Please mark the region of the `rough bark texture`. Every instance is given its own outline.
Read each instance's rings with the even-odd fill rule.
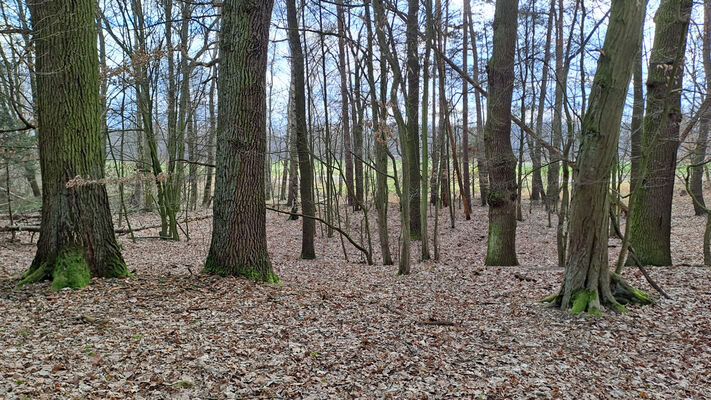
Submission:
[[[676,158],[679,141],[679,129],[682,117],[681,108],[681,88],[683,73],[684,54],[692,4],[692,0],[663,0],[655,16],[656,28],[647,81],[647,104],[642,137],[642,156],[640,168],[641,178],[638,189],[633,194],[630,201],[630,243],[635,250],[637,256],[643,265],[672,265],[670,240],[671,230],[671,212],[676,166]]]
[[[300,182],[300,192],[303,216],[315,216],[315,206],[313,198],[313,173],[306,127],[305,88],[304,73],[305,69],[303,52],[299,35],[295,0],[286,0],[288,36],[291,60],[291,76],[293,87],[293,96],[291,100],[294,106],[295,134],[299,162]],[[315,220],[311,218],[303,218],[301,259],[312,259],[316,257],[314,248]]]
[[[517,33],[518,0],[497,0],[494,19],[493,50],[488,67],[488,85],[489,89],[488,110],[488,118],[485,128],[485,146],[490,169],[491,186],[487,201],[489,205],[489,226],[486,261],[486,265],[518,265],[515,248],[516,230],[516,204],[517,198],[515,168],[516,161],[511,144],[511,107],[514,77],[514,61]]]
[[[409,212],[409,228],[410,236],[414,239],[421,239],[420,200],[420,186],[419,129],[419,88],[420,60],[418,54],[418,43],[419,27],[418,22],[419,0],[408,0],[408,14],[406,35],[407,51],[407,74],[406,78],[407,86],[407,102],[406,106],[407,124],[407,141],[404,147],[407,152],[407,166],[403,165],[403,169],[408,168],[407,181],[410,196],[408,200]],[[403,182],[406,174],[403,173]]]
[[[278,283],[278,278],[272,269],[267,250],[265,221],[266,215],[264,188],[264,177],[266,141],[266,75],[268,38],[273,0],[260,2],[229,0],[223,3],[222,14],[223,21],[220,32],[220,60],[218,80],[218,140],[216,174],[212,239],[204,270],[209,273],[223,275],[244,275],[251,279]]]
[[[706,101],[708,102],[711,97],[711,2],[704,2],[704,16],[703,49],[702,53],[706,85]],[[699,164],[703,162],[706,156],[707,144],[708,137],[711,126],[711,107],[707,107],[706,111],[702,116],[699,122],[699,134],[694,152],[692,160],[692,164]],[[699,203],[693,202],[695,214],[700,215],[704,213],[705,202],[703,196],[702,183],[704,166],[699,166],[691,169],[690,180],[690,188]]]
[[[104,151],[102,147],[97,40],[94,19],[96,14],[93,0],[59,2],[29,1],[36,49],[37,94],[36,101],[38,121],[40,161],[42,177],[42,217],[40,235],[34,260],[20,283],[26,283],[53,278],[52,289],[87,286],[91,277],[118,277],[129,275],[114,235],[106,187],[98,181],[104,178]]]
[[[630,190],[633,191],[637,184],[639,175],[639,168],[641,156],[641,146],[644,112],[643,73],[642,69],[641,40],[635,59],[635,63],[633,73],[633,91],[634,95],[633,102],[633,111],[630,128],[630,159],[631,163],[630,178]]]
[[[622,299],[643,301],[644,296],[633,289],[616,276],[611,279],[608,263],[609,183],[611,166],[617,149],[621,119],[633,65],[629,60],[629,54],[635,54],[638,39],[641,34],[646,6],[646,1],[613,0],[608,29],[590,94],[589,105],[581,126],[581,142],[575,168],[575,181],[570,213],[568,258],[562,286],[559,294],[553,298],[562,309],[572,308],[573,312],[588,312],[592,314],[600,314],[602,305],[623,311],[618,301]]]

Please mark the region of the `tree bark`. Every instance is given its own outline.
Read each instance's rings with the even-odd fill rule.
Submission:
[[[345,158],[347,200],[349,206],[356,207],[354,180],[354,175],[351,138],[350,131],[350,122],[348,110],[349,106],[348,97],[348,87],[346,61],[345,47],[345,14],[343,8],[343,0],[341,0],[337,6],[338,24],[338,30],[339,34],[338,43],[339,55],[338,53],[341,97],[341,119]]]
[[[306,125],[304,59],[303,52],[299,35],[295,0],[286,0],[289,48],[291,57],[291,77],[293,84],[293,96],[291,100],[294,106],[296,144],[298,153],[300,178],[300,192],[303,216],[315,216],[315,206],[313,198],[313,168],[310,155]],[[314,245],[315,225],[315,219],[303,217],[302,236],[302,244],[301,259],[312,259],[316,258]]]
[[[491,189],[488,195],[489,213],[489,228],[486,261],[486,265],[518,265],[516,254],[516,204],[517,198],[515,168],[516,161],[511,144],[511,108],[514,77],[514,62],[517,34],[518,0],[497,0],[494,21],[493,51],[488,66],[489,97],[487,102],[488,110],[488,118],[485,128],[485,142],[487,159],[490,166]]]
[[[264,176],[266,141],[266,81],[268,40],[273,0],[250,2],[228,0],[223,3],[222,14],[223,21],[220,31],[220,59],[218,81],[218,143],[224,144],[217,147],[216,162],[216,175],[212,240],[204,269],[207,273],[223,275],[243,275],[254,280],[279,283],[277,275],[273,272],[267,249],[266,232],[266,211],[264,188]]]
[[[622,311],[619,301],[649,302],[648,298],[627,285],[616,275],[610,276],[608,263],[609,183],[611,166],[617,149],[620,124],[633,65],[629,60],[629,55],[635,53],[642,28],[646,6],[625,0],[612,0],[610,21],[590,94],[587,111],[582,122],[581,133],[581,142],[575,167],[575,180],[569,224],[569,248],[565,274],[559,295],[553,296],[553,301],[563,309],[571,308],[574,313],[584,312],[599,315],[603,306]]]
[[[650,60],[647,84],[647,103],[642,140],[642,154],[639,187],[632,195],[630,202],[630,243],[635,250],[637,256],[643,265],[672,265],[670,240],[671,232],[671,210],[676,168],[676,158],[679,142],[679,130],[682,117],[681,108],[681,91],[686,40],[693,0],[662,0],[655,16],[655,38]]]
[[[407,141],[402,149],[407,152],[407,166],[405,166],[403,157],[403,188],[405,184],[405,176],[404,169],[408,167],[407,182],[409,193],[408,203],[409,209],[409,230],[411,239],[420,240],[422,236],[421,230],[420,209],[420,174],[419,109],[420,61],[418,53],[418,47],[419,25],[418,20],[419,0],[409,0],[406,33],[407,58],[406,63],[407,72],[406,76],[407,88],[406,113],[407,119]]]
[[[465,211],[467,215],[471,213],[471,195],[469,157],[469,94],[468,81],[462,78],[462,169],[463,191],[462,195],[465,201]],[[468,41],[470,10],[470,0],[463,0],[463,17],[462,30],[463,40],[462,67],[463,71],[468,71]]]
[[[380,101],[371,101],[371,110],[373,121],[373,134],[375,143],[376,171],[376,193],[375,204],[378,214],[377,225],[383,265],[392,265],[393,261],[389,246],[388,223],[387,219],[388,209],[387,162],[387,140],[389,136],[385,134],[387,127],[385,121],[387,114],[385,107],[387,90],[387,77],[382,75],[380,83],[381,92]],[[365,9],[365,21],[367,32],[367,73],[371,99],[378,99],[375,83],[373,49],[374,51],[372,20],[370,10],[370,0],[366,0]],[[380,57],[380,69],[385,71],[386,65],[385,58]]]
[[[711,101],[711,2],[704,2],[704,14],[703,49],[702,53],[706,85],[706,102]],[[704,160],[706,156],[707,146],[707,142],[711,125],[711,107],[707,107],[706,111],[702,116],[699,122],[699,134],[692,159],[692,164],[701,164]],[[703,166],[699,166],[691,169],[690,178],[690,188],[699,203],[693,201],[695,215],[701,215],[705,213],[705,204],[703,196],[703,188],[702,184],[703,176]]]
[[[76,288],[86,286],[92,277],[117,277],[129,275],[114,234],[106,188],[101,182],[104,177],[104,150],[102,146],[97,39],[94,20],[95,8],[92,0],[61,2],[32,1],[28,3],[31,14],[36,50],[37,93],[36,102],[38,123],[40,160],[42,179],[42,218],[37,251],[33,261],[21,284],[53,278],[52,288],[58,290],[67,287]]]

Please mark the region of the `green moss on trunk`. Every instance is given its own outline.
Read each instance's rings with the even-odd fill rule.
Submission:
[[[53,279],[51,289],[57,291],[67,287],[76,289],[85,287],[90,283],[91,275],[88,264],[81,250],[72,249],[63,251],[57,258],[54,263],[52,274]]]

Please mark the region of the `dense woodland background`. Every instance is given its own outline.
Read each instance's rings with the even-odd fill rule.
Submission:
[[[711,218],[704,199],[710,197],[708,145],[711,117],[711,3],[686,0],[536,0],[194,1],[130,0],[58,2],[11,0],[0,3],[0,305],[6,312],[1,330],[0,395],[35,398],[54,392],[71,397],[295,397],[422,396],[582,398],[707,398],[711,373],[708,321]]]

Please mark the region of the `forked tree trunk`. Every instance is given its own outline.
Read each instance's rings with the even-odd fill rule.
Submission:
[[[676,168],[676,158],[679,142],[679,131],[682,118],[681,107],[681,94],[684,58],[687,34],[693,0],[662,0],[654,19],[656,24],[654,45],[651,53],[647,84],[647,105],[642,136],[642,156],[640,163],[641,180],[630,200],[630,214],[629,221],[630,243],[635,250],[637,256],[643,265],[671,265],[671,211]]]
[[[94,19],[96,14],[93,0],[73,2],[29,1],[28,6],[31,12],[36,51],[37,91],[36,102],[38,122],[40,161],[42,177],[42,218],[37,251],[29,270],[24,276],[21,284],[53,278],[52,288],[56,290],[66,287],[76,288],[86,286],[92,277],[118,277],[129,275],[114,234],[106,188],[100,181],[104,176],[103,150],[102,146],[97,41]]]
[[[218,80],[218,143],[227,144],[217,147],[213,229],[211,244],[204,269],[207,273],[223,275],[243,275],[253,280],[279,282],[277,275],[273,272],[267,249],[264,183],[266,140],[266,75],[268,39],[273,0],[245,4],[237,1],[225,1],[222,10],[223,21],[220,31],[220,60]]]
[[[575,167],[575,181],[570,213],[568,257],[562,286],[559,293],[548,299],[563,309],[571,309],[575,313],[587,311],[598,316],[603,306],[622,311],[620,303],[633,301],[645,303],[650,301],[645,294],[633,289],[616,275],[610,275],[608,262],[609,184],[611,166],[617,149],[621,119],[633,65],[628,56],[635,53],[642,30],[646,6],[641,7],[637,3],[626,0],[612,0],[610,21],[590,95],[588,108],[583,120],[581,130],[581,142]]]
[[[516,230],[516,206],[517,198],[515,169],[516,159],[513,153],[510,139],[511,133],[511,107],[514,77],[514,58],[517,34],[518,0],[497,0],[494,21],[493,51],[488,68],[489,96],[488,103],[488,118],[485,128],[485,144],[491,182],[487,201],[489,205],[489,226],[486,261],[486,265],[518,265],[515,248]]]

